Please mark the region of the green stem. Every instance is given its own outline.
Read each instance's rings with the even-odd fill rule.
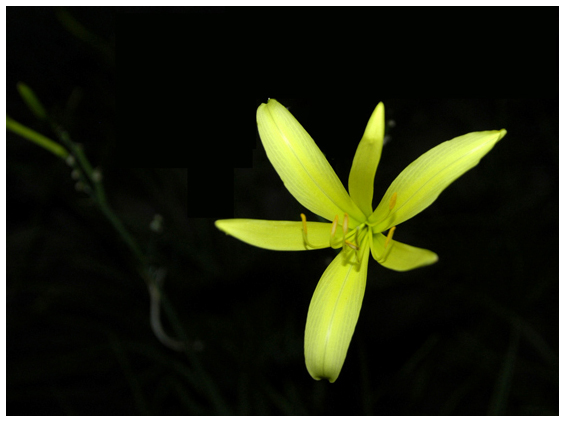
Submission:
[[[140,263],[145,264],[145,258],[141,250],[133,238],[120,220],[106,202],[105,200],[101,201],[99,197],[97,201],[99,208],[119,234]]]

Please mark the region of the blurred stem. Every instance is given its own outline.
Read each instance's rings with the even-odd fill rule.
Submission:
[[[164,276],[164,269],[157,272],[151,271],[145,255],[138,244],[119,218],[108,204],[102,181],[102,173],[97,169],[93,169],[80,144],[73,142],[68,133],[59,125],[47,116],[46,120],[50,123],[59,140],[64,146],[30,129],[7,116],[7,129],[35,143],[66,161],[78,175],[83,191],[90,196],[126,244],[135,257],[138,264],[138,269],[142,278],[148,285],[152,301],[151,310],[151,326],[154,333],[163,345],[178,351],[184,351],[193,368],[194,372],[211,403],[217,408],[219,413],[230,414],[229,408],[225,402],[220,391],[201,365],[198,358],[194,354],[186,333],[173,308],[162,291],[161,283]],[[180,341],[169,338],[162,328],[159,318],[162,305]],[[25,88],[22,95],[35,99],[33,91]]]
[[[95,202],[106,217],[136,257],[139,262],[145,264],[145,257],[140,248],[123,224],[108,204],[102,182],[102,176],[98,170],[94,170],[83,151],[81,146],[72,141],[68,133],[58,125],[55,130],[61,142],[69,148],[76,159],[82,170],[87,177],[93,189]]]
[[[90,31],[70,14],[64,7],[58,7],[56,10],[56,17],[67,30],[76,38],[89,45],[100,53],[108,64],[113,64],[115,55],[114,50],[109,42],[106,41],[94,33]]]
[[[139,262],[145,263],[145,258],[139,247],[133,238],[127,230],[121,221],[116,215],[106,202],[106,201],[99,198],[98,205],[103,214],[104,214],[125,242],[136,257]]]
[[[145,273],[147,265],[145,257],[139,246],[121,221],[108,204],[102,182],[102,176],[100,171],[94,169],[85,155],[81,146],[73,142],[67,132],[47,117],[59,139],[67,148],[39,133],[6,116],[6,125],[7,129],[49,151],[65,161],[75,169],[79,171],[80,179],[85,185],[84,191],[91,195],[97,205],[106,218],[107,218],[134,255]],[[23,92],[27,95],[26,99],[31,101],[30,98],[40,104],[31,90],[26,85],[20,84],[26,88]],[[147,280],[148,276],[143,278]],[[86,174],[86,178],[82,176]]]

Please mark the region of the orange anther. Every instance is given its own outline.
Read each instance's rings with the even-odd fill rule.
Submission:
[[[389,210],[391,210],[395,207],[397,198],[397,192],[394,192],[390,200],[389,205]]]
[[[302,220],[303,226],[303,230],[305,234],[307,234],[307,230],[306,217],[302,212],[300,215]]]

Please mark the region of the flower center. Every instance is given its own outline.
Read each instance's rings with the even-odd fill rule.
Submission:
[[[361,231],[361,238],[364,238],[364,233],[367,229],[371,229],[378,223],[372,223],[364,222],[354,229],[350,229],[349,224],[349,215],[345,212],[344,214],[342,226],[343,236],[341,240],[341,247],[343,248],[348,247],[354,250],[357,258],[359,260],[358,252],[360,249],[359,243],[360,233]],[[301,213],[303,241],[304,243],[305,249],[320,249],[328,246],[316,246],[309,242],[308,237],[308,230],[306,216],[302,213]],[[330,233],[329,246],[333,248],[339,248],[339,239],[337,246],[335,240],[338,224],[339,226],[339,216],[336,214],[331,226]],[[389,210],[384,218],[386,219],[394,208],[397,200],[397,193],[394,192],[389,202]],[[392,226],[388,231],[384,247],[386,249],[390,242],[396,229],[396,226]]]
[[[383,219],[383,221],[388,217],[394,208],[396,204],[397,198],[397,192],[394,192],[389,202],[389,210],[388,212]],[[391,240],[396,229],[396,226],[394,226],[389,229],[385,242],[384,248],[386,249]],[[373,227],[379,223],[376,222],[374,223],[368,223],[369,227]]]
[[[360,249],[360,232],[362,240],[364,232],[367,230],[365,222],[353,229],[349,227],[349,216],[346,212],[344,214],[342,226],[343,236],[340,240],[336,238],[337,229],[339,224],[339,216],[336,214],[330,229],[330,233],[329,246],[333,248],[339,248],[340,246],[343,248],[348,247],[355,251],[357,259],[359,260],[358,252]],[[302,232],[303,230],[303,239],[305,248],[319,249],[328,246],[316,246],[309,242],[308,237],[308,229],[305,215],[301,213],[301,217],[303,225]]]

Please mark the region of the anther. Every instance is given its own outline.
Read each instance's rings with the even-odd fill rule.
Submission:
[[[358,263],[359,261],[360,263],[358,252],[360,249],[360,247],[355,244],[350,242],[346,240],[345,243],[348,246],[355,251],[355,255]],[[357,233],[358,235],[358,230],[356,227],[355,234],[355,242],[358,243],[358,238]]]
[[[390,200],[389,205],[389,210],[391,210],[395,207],[397,198],[397,192],[394,192]]]
[[[302,230],[303,234],[303,240],[305,249],[308,249],[308,247],[312,249],[318,249],[326,247],[325,245],[319,246],[312,245],[308,240],[307,233],[307,227],[306,216],[302,213],[301,212],[301,217],[303,226]]]
[[[345,243],[348,246],[353,249],[357,251],[359,250],[359,247],[356,245],[346,240]]]
[[[335,235],[337,229],[338,221],[338,215],[336,215],[333,221],[331,229],[331,238],[329,239],[333,239]]]
[[[300,214],[303,224],[303,231],[307,236],[307,231],[306,216],[302,213]]]
[[[395,229],[396,231],[396,226],[393,226],[395,227],[390,228],[389,232],[388,232],[384,247],[386,249],[389,243],[392,239]]]
[[[303,226],[303,239],[305,246],[309,245],[307,238],[307,230],[306,217],[302,212],[300,215],[302,220]]]
[[[342,225],[343,233],[343,247],[344,249],[346,245],[355,251],[355,254],[358,261],[359,261],[358,252],[361,249],[357,245],[347,240],[346,239],[349,227],[348,228],[349,222],[349,217],[347,213],[345,213],[344,216],[343,227]],[[358,236],[358,230],[356,227],[355,234],[355,241],[357,244]]]

